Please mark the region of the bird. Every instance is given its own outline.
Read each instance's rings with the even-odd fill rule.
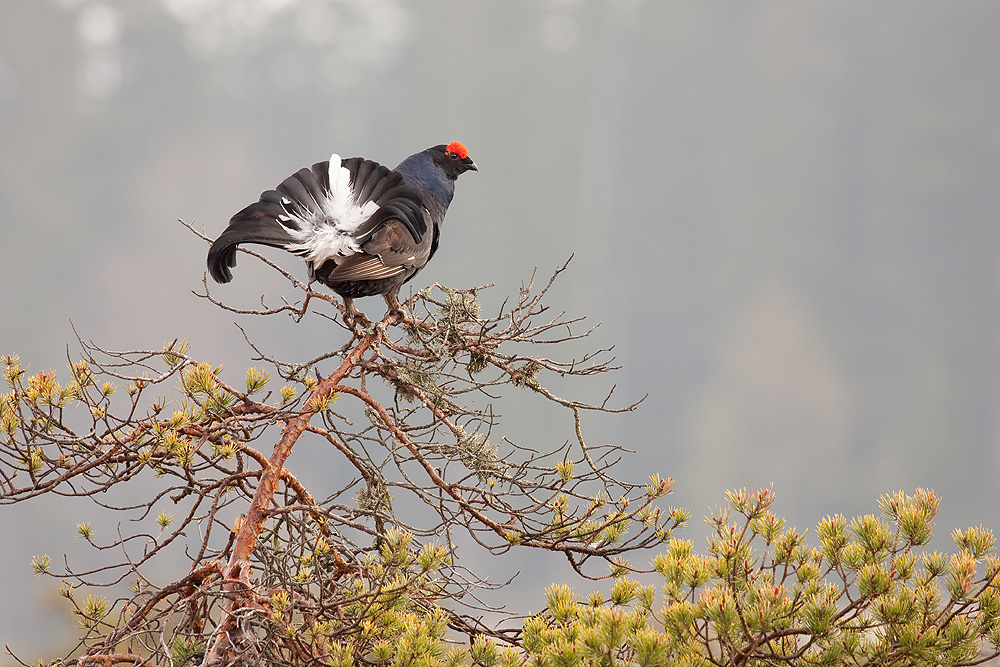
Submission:
[[[330,159],[296,171],[274,189],[262,192],[258,201],[237,212],[209,250],[207,261],[209,273],[220,285],[232,281],[238,245],[250,243],[281,248],[301,257],[307,265],[310,281],[320,281],[344,299],[346,321],[353,322],[361,315],[354,305],[355,298],[382,295],[391,313],[404,314],[397,295],[402,285],[416,275],[434,255],[439,245],[442,222],[454,196],[456,179],[464,172],[479,170],[460,141],[434,146],[405,158],[394,170],[362,157],[342,158],[334,152]]]

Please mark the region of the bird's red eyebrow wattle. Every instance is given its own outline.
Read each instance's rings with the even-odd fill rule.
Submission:
[[[464,144],[457,141],[453,141],[447,145],[446,152],[457,155],[459,158],[464,159],[468,157],[468,151]]]

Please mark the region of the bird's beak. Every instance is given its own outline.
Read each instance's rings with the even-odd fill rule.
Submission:
[[[474,162],[470,160],[467,166],[469,170],[479,171],[477,166]]]

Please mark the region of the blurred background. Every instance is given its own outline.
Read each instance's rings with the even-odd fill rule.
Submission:
[[[412,282],[417,289],[437,281],[457,288],[495,282],[488,304],[516,291],[536,265],[544,275],[576,254],[549,302],[601,324],[593,346],[615,345],[622,371],[567,390],[582,399],[598,398],[615,382],[622,403],[650,394],[637,413],[587,420],[591,442],[613,442],[633,450],[620,475],[639,481],[656,470],[677,480],[671,502],[694,512],[687,535],[701,549],[707,530],[700,520],[732,487],[774,484],[777,513],[810,531],[826,513],[874,513],[881,493],[929,486],[945,498],[937,526],[942,551],[953,528],[981,524],[1000,529],[1000,8],[997,2],[665,2],[654,0],[0,0],[0,354],[16,353],[34,370],[64,368],[77,351],[74,332],[109,349],[157,348],[178,336],[190,340],[193,355],[222,364],[238,379],[252,356],[233,320],[275,356],[298,361],[341,345],[344,333],[321,319],[237,318],[190,294],[201,287],[207,245],[176,222],[179,217],[217,236],[231,215],[294,171],[338,152],[392,164],[430,145],[461,139],[482,171],[462,177],[436,259]],[[0,638],[26,660],[60,655],[76,632],[52,581],[30,576],[30,556],[43,553],[84,566],[101,562],[74,532],[76,521],[100,521],[93,503],[49,500],[0,509]],[[494,601],[537,612],[545,584],[562,580],[591,591],[562,561],[541,559]],[[236,305],[278,301],[288,285],[244,258],[233,283],[212,292]],[[547,419],[526,408],[508,412],[505,428],[526,446],[560,445],[570,434],[569,418]],[[470,554],[478,571],[500,581],[527,565]],[[269,254],[304,277],[300,261],[277,252]],[[183,575],[183,563],[166,563],[163,577]],[[359,302],[370,315],[382,314],[382,301]],[[309,469],[308,450],[289,465]]]

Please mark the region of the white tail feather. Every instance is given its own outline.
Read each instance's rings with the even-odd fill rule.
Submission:
[[[306,260],[317,264],[336,256],[347,256],[360,251],[360,246],[353,236],[356,231],[379,207],[373,200],[359,206],[356,193],[352,190],[350,182],[351,177],[350,170],[342,166],[340,155],[332,154],[329,163],[329,179],[330,187],[326,197],[320,202],[321,212],[311,212],[302,218],[294,216],[302,229],[297,231],[289,231],[300,241],[290,250],[303,253]]]

